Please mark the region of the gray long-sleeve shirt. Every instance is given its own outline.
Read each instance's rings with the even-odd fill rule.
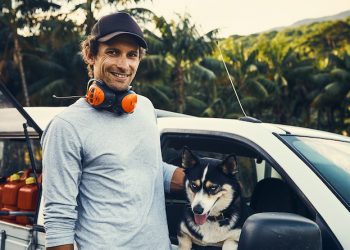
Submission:
[[[80,249],[170,249],[166,220],[164,194],[164,190],[169,191],[170,183],[175,167],[162,162],[160,147],[160,142],[153,105],[146,97],[138,96],[137,108],[133,114],[119,116],[107,111],[98,111],[86,103],[84,99],[80,99],[55,118],[44,132],[42,140],[43,152],[43,173],[44,223],[46,231],[46,243],[47,247],[73,243],[74,240]]]

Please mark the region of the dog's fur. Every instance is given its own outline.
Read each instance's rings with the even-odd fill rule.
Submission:
[[[240,186],[237,177],[238,170],[235,156],[230,155],[223,161],[211,158],[200,158],[197,156],[186,147],[184,147],[182,155],[182,167],[185,168],[185,187],[188,200],[190,204],[186,209],[184,217],[180,223],[180,227],[178,235],[179,246],[179,250],[190,250],[192,247],[192,243],[203,246],[218,246],[225,250],[228,249],[232,250],[237,248],[237,244],[240,236],[241,227],[245,219],[242,215],[242,203],[240,195]]]

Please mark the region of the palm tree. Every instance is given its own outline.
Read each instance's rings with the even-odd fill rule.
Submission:
[[[10,28],[12,36],[7,37],[13,40],[13,53],[14,62],[17,66],[19,71],[25,103],[26,106],[30,106],[26,76],[25,71],[23,64],[23,60],[22,49],[21,45],[22,37],[18,33],[18,29],[26,27],[30,29],[32,27],[39,23],[41,21],[37,19],[38,15],[38,10],[43,12],[54,9],[57,9],[59,6],[47,0],[30,1],[18,0],[13,1],[4,1],[1,5],[1,11],[4,15],[3,14],[2,20]]]
[[[233,83],[241,100],[243,108],[248,110],[249,115],[259,115],[261,111],[260,109],[262,101],[268,97],[272,82],[265,78],[263,74],[266,70],[267,66],[264,62],[259,60],[257,56],[258,55],[257,50],[248,51],[248,50],[244,48],[243,44],[235,41],[233,37],[224,40],[220,47],[222,47],[223,59],[226,63],[230,75],[233,80]],[[239,107],[237,100],[226,72],[224,69],[221,69],[218,80],[220,83],[221,95],[227,104],[227,110],[231,110],[225,115],[228,117],[238,117],[242,116],[242,111]],[[217,55],[215,56],[219,57],[222,55]]]
[[[79,3],[75,5],[72,11],[72,13],[74,13],[83,10],[86,16],[86,18],[82,26],[85,35],[88,35],[96,21],[96,19],[94,15],[94,13],[98,11],[105,5],[109,5],[111,8],[111,10],[116,10],[130,12],[135,15],[139,16],[142,19],[143,14],[150,11],[146,9],[138,8],[131,9],[125,8],[131,3],[138,3],[142,0],[86,0],[85,2]]]
[[[159,17],[155,16],[154,20],[156,24],[156,28],[161,32],[159,37],[155,33],[147,32],[148,40],[151,41],[150,52],[161,57],[164,62],[166,62],[167,70],[167,80],[172,86],[175,98],[175,101],[173,109],[182,113],[186,110],[186,101],[193,102],[198,99],[192,94],[190,98],[188,94],[187,101],[185,95],[186,97],[185,85],[193,87],[198,83],[199,84],[212,80],[215,76],[213,72],[200,65],[200,61],[207,55],[210,55],[214,49],[214,39],[217,29],[200,36],[195,26],[190,23],[190,17],[187,13],[184,17],[179,16],[180,20],[177,24],[173,21],[167,22],[164,17]]]
[[[52,98],[52,94],[61,95],[82,95],[86,90],[87,76],[83,62],[79,52],[79,42],[81,38],[81,31],[74,22],[68,19],[63,14],[46,20],[41,23],[40,33],[35,39],[38,45],[34,46],[24,54],[24,62],[30,67],[29,76],[31,80],[29,87],[29,94],[33,102],[37,105],[57,105],[57,101]]]
[[[312,104],[313,107],[318,109],[318,126],[322,127],[322,114],[326,113],[327,121],[326,127],[333,131],[337,127],[344,129],[345,122],[349,115],[347,112],[349,106],[350,96],[350,54],[344,53],[340,56],[330,53],[327,67],[320,73],[314,76],[314,81],[323,87],[321,90],[314,98]],[[337,122],[339,126],[335,126]]]
[[[310,76],[314,71],[313,60],[301,59],[299,55],[294,50],[287,46],[283,46],[276,40],[271,41],[265,41],[262,47],[266,46],[262,51],[265,59],[269,65],[269,69],[268,78],[275,83],[272,89],[273,93],[268,100],[273,106],[272,110],[275,117],[276,117],[275,122],[284,123],[298,123],[299,120],[294,121],[295,117],[305,116],[304,120],[308,121],[310,116],[308,106],[311,100],[309,93],[312,89],[308,82]],[[302,113],[304,110],[305,114]]]

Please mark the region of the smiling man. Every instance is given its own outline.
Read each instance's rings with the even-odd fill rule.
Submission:
[[[136,94],[130,90],[130,85],[136,74],[140,61],[148,48],[141,30],[130,14],[119,12],[101,18],[94,26],[90,35],[82,44],[82,56],[88,67],[90,79],[86,98],[82,98],[55,117],[44,133],[42,138],[43,154],[43,176],[44,214],[46,234],[46,245],[48,249],[73,249],[74,242],[81,249],[170,249],[165,210],[164,191],[177,190],[182,188],[184,175],[181,170],[162,161],[159,136],[153,104],[146,98]]]

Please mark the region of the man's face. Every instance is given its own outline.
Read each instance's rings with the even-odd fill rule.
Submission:
[[[139,46],[130,35],[121,35],[112,39],[105,43],[100,43],[97,55],[92,60],[92,64],[94,68],[94,78],[102,80],[111,89],[116,91],[120,91],[127,90],[135,76],[140,62]]]

